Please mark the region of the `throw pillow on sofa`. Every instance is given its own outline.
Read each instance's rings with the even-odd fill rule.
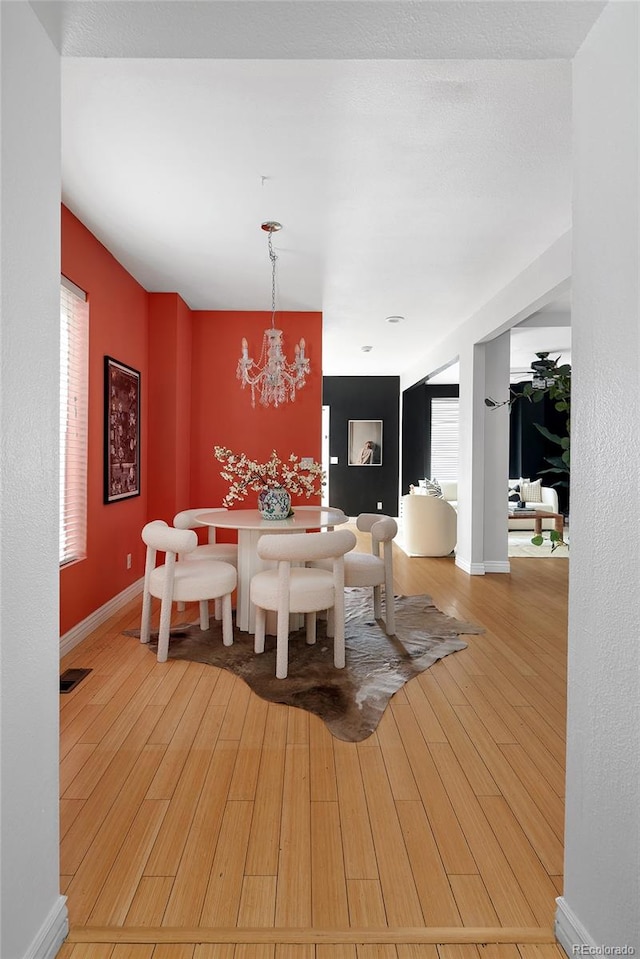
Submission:
[[[425,481],[426,488],[428,496],[434,496],[439,498],[443,498],[443,493],[442,489],[440,485],[435,478],[434,479]]]
[[[524,502],[524,498],[521,491],[521,484],[526,483],[530,483],[530,478],[509,478],[508,483],[508,501],[511,507],[521,502]]]
[[[533,482],[521,482],[520,489],[520,496],[523,502],[542,503],[541,486],[542,480],[540,479]]]

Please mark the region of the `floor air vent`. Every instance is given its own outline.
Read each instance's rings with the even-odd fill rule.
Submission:
[[[60,675],[60,693],[68,693],[76,687],[91,671],[91,669],[74,668],[76,669],[68,669]]]

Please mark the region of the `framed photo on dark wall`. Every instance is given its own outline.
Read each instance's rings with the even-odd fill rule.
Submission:
[[[349,432],[348,441],[348,466],[382,466],[382,434],[383,420],[349,420],[348,425]]]
[[[110,503],[140,495],[140,372],[110,357],[105,355],[104,366],[105,394],[105,423],[104,428],[105,442],[104,465],[104,504]]]

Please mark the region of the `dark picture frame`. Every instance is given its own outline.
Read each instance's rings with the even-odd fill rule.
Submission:
[[[383,420],[348,420],[348,466],[382,466],[382,440]]]
[[[140,372],[110,356],[104,356],[104,405],[105,411],[104,434],[104,503],[108,504],[140,495]]]

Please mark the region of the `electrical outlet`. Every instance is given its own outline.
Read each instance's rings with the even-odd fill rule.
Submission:
[[[383,505],[381,501],[377,502],[377,509],[381,510]]]
[[[127,570],[132,568],[132,564],[132,555],[133,554],[129,553],[126,558],[126,566]]]

